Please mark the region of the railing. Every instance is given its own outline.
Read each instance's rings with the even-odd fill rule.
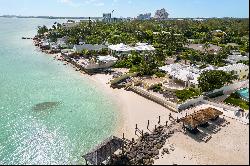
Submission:
[[[178,112],[176,108],[177,108],[177,105],[171,102],[156,96],[147,91],[142,89],[138,87],[136,87],[132,85],[133,86],[128,87],[128,90],[130,90],[144,97],[146,97],[146,98],[151,100],[169,109],[174,112]]]

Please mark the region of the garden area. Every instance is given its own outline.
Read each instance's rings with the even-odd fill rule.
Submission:
[[[176,95],[179,101],[180,102],[184,102],[189,99],[192,99],[201,95],[201,93],[199,89],[192,88],[188,89],[180,90],[176,91]]]
[[[235,106],[239,106],[241,108],[245,110],[249,110],[249,102],[245,101],[242,99],[240,97],[237,93],[238,92],[231,94],[229,98],[228,98],[224,101],[226,104],[230,104]]]

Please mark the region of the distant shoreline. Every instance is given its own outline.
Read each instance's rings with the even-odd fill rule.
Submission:
[[[68,17],[52,16],[24,16],[8,15],[4,15],[0,16],[0,18],[33,18],[50,19],[90,19],[88,18],[93,19],[101,19],[104,17]],[[210,19],[249,19],[249,17],[241,17],[243,18],[237,17],[208,17],[210,18],[206,17],[178,17],[174,18],[168,18],[168,20],[172,20],[185,19],[201,19],[205,20]],[[128,17],[126,18],[131,18],[132,17]],[[125,18],[127,17],[123,17]]]
[[[6,16],[4,15],[2,16],[0,16],[0,18],[34,18],[49,19],[90,19],[88,18],[93,19],[100,19],[103,17],[62,17],[46,16],[18,16],[6,15]]]

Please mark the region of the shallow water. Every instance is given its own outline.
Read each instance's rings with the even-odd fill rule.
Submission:
[[[22,40],[21,37],[34,37],[37,25],[51,25],[58,20],[40,19],[18,19],[14,18],[10,19],[4,18],[0,18],[0,133],[0,164],[79,164],[84,163],[81,156],[93,147],[96,143],[100,143],[104,139],[111,135],[115,129],[117,118],[115,104],[104,94],[88,80],[75,71],[69,66],[64,66],[63,63],[53,60],[52,56],[46,55],[38,51],[33,45],[31,40]]]

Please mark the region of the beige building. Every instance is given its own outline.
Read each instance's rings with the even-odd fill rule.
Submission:
[[[235,64],[222,67],[218,68],[218,70],[221,70],[227,72],[234,72],[234,74],[236,74],[238,76],[239,80],[244,80],[249,79],[249,66],[246,65],[241,63],[237,63],[239,64]]]

